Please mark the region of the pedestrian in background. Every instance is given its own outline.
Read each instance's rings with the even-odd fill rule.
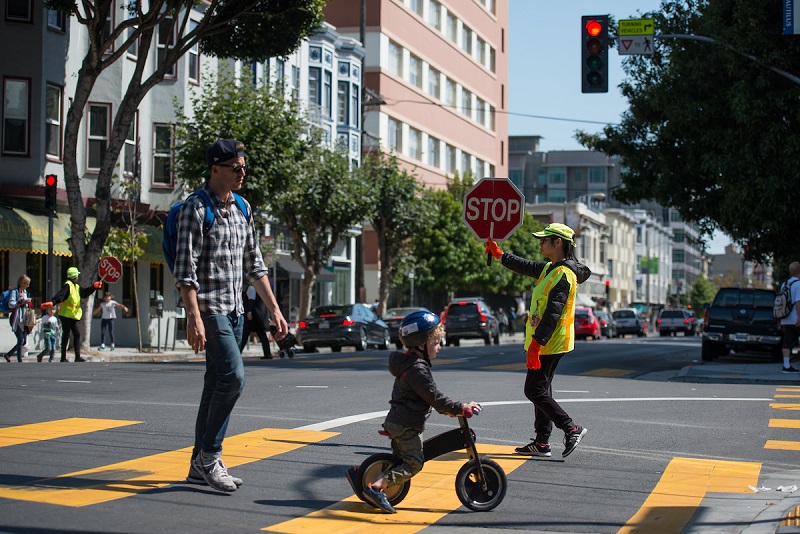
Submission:
[[[515,322],[517,318],[516,314],[513,309],[509,309],[507,321],[508,321],[508,333],[513,336],[515,333]]]
[[[559,360],[574,348],[574,322],[577,285],[587,280],[591,274],[590,269],[576,260],[574,248],[574,231],[564,224],[552,223],[541,232],[532,233],[534,237],[540,239],[540,249],[543,257],[550,260],[546,262],[528,260],[502,251],[491,238],[487,239],[486,252],[501,260],[503,266],[519,274],[537,279],[532,295],[525,343],[527,370],[524,392],[526,396],[535,406],[534,430],[536,435],[531,443],[514,449],[517,454],[547,457],[552,455],[549,440],[554,424],[564,432],[564,458],[572,453],[587,431],[584,427],[577,425],[552,396],[552,383]]]
[[[187,482],[206,484],[219,491],[234,492],[243,480],[230,475],[222,459],[222,447],[231,413],[246,383],[240,346],[244,320],[243,281],[251,284],[270,310],[277,330],[275,338],[280,341],[288,332],[288,326],[271,289],[257,240],[250,205],[244,200],[244,213],[232,193],[242,187],[247,170],[242,143],[229,139],[220,139],[209,146],[206,152],[207,171],[204,192],[213,203],[214,223],[208,230],[204,230],[206,207],[202,195],[190,195],[181,208],[177,223],[177,243],[174,273],[186,311],[187,340],[196,353],[205,349],[206,371],[195,427],[195,439]]]
[[[66,351],[70,334],[73,336],[73,348],[75,356],[74,362],[86,362],[80,355],[81,336],[78,324],[84,314],[81,305],[81,300],[89,296],[97,289],[102,288],[102,282],[96,281],[89,287],[81,288],[78,282],[80,272],[75,266],[67,269],[67,280],[60,290],[47,302],[40,304],[43,310],[60,303],[58,314],[63,328],[61,342],[61,362],[67,362]]]
[[[508,318],[505,312],[501,306],[495,314],[499,324],[499,334],[505,334],[508,330],[509,323]]]
[[[41,325],[44,348],[37,356],[37,362],[42,362],[44,355],[49,352],[49,362],[53,362],[54,358],[57,335],[59,324],[56,314],[57,308],[54,306],[50,306],[38,321]]]
[[[797,368],[794,368],[791,364],[792,349],[796,346],[800,337],[800,283],[796,283],[800,280],[800,262],[792,262],[789,267],[790,278],[781,285],[781,291],[787,285],[789,285],[791,298],[792,309],[791,313],[780,321],[783,332],[782,354],[783,358],[783,373],[796,373],[800,372]]]
[[[18,278],[17,287],[12,290],[8,300],[9,306],[13,311],[9,318],[11,329],[16,339],[16,344],[9,352],[4,355],[7,362],[10,362],[10,356],[16,353],[18,363],[22,362],[24,354],[27,350],[26,347],[28,331],[25,322],[25,315],[26,309],[30,307],[31,300],[27,291],[31,280],[27,275],[23,275]]]
[[[263,355],[260,359],[272,359],[270,341],[267,332],[270,328],[270,315],[266,305],[261,299],[253,286],[249,286],[246,292],[244,303],[245,313],[245,319],[242,337],[240,345],[240,351],[243,351],[252,333],[256,333],[262,345]]]
[[[105,337],[108,333],[111,351],[115,350],[114,323],[116,316],[116,308],[122,309],[124,314],[128,312],[128,307],[113,300],[113,294],[109,292],[105,292],[103,299],[93,312],[95,314],[102,312],[101,321],[101,330],[100,339],[101,343],[99,349],[101,351],[105,350]]]

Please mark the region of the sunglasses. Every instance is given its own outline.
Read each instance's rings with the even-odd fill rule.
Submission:
[[[223,167],[227,167],[232,169],[234,173],[238,173],[241,171],[246,172],[248,168],[246,164],[240,164],[236,163],[238,164],[215,164],[215,165]]]

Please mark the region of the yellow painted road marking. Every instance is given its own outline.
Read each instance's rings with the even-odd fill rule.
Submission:
[[[71,436],[137,424],[142,423],[138,421],[81,418],[70,418],[53,421],[0,428],[0,447],[4,447]]]
[[[691,519],[707,492],[740,493],[752,493],[748,485],[756,486],[762,463],[721,461],[702,459],[674,458],[668,465],[656,486],[637,513],[633,515],[617,533],[658,534],[666,532],[681,532]]]
[[[776,428],[789,428],[796,429],[800,428],[800,419],[770,419],[769,423],[769,427]]]
[[[378,528],[382,533],[397,534],[410,534],[424,529],[461,506],[454,489],[455,477],[458,471],[467,460],[466,452],[454,452],[425,463],[423,470],[412,479],[409,493],[403,501],[397,505],[397,514],[386,514],[362,502],[355,496],[321,510],[313,512],[308,515],[264,528],[265,531],[294,534],[306,534],[310,532],[324,532],[328,534],[346,533],[350,534],[374,532]],[[479,454],[489,456],[501,466],[507,475],[528,460],[512,453],[514,447],[478,444]]]
[[[445,365],[464,362],[466,360],[460,359],[442,359],[438,357],[432,360],[432,365],[436,366],[439,365]]]
[[[787,387],[782,387],[776,388],[776,391],[792,392],[796,392],[800,391],[800,386],[785,386]]]
[[[778,398],[800,398],[800,395],[795,395],[781,394],[777,394],[773,397]]]
[[[521,362],[517,363],[500,365],[481,367],[481,369],[502,370],[513,371],[527,369],[527,365],[526,362]]]
[[[586,376],[618,377],[628,374],[632,372],[631,370],[616,369],[608,368],[600,368],[588,372],[580,373],[579,374]]]
[[[345,363],[363,361],[375,360],[377,358],[369,357],[346,357],[342,358],[331,358],[301,359],[297,359],[296,361],[304,363],[315,363],[313,364],[322,363]]]
[[[158,454],[87,470],[75,472],[48,479],[40,479],[25,485],[0,487],[0,498],[21,500],[75,507],[80,507],[107,502],[166,486],[185,479],[188,471],[192,447]],[[250,463],[309,445],[339,434],[334,432],[266,428],[226,438],[224,443],[225,451],[224,459],[228,468]]]
[[[771,440],[767,440],[764,446],[765,449],[786,450],[796,451],[800,451],[800,441],[789,441]]]
[[[795,411],[800,410],[800,404],[796,403],[770,403],[770,407],[775,409],[782,410]]]

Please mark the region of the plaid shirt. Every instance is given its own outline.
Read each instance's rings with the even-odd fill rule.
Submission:
[[[177,243],[174,273],[177,287],[190,286],[196,289],[200,313],[226,315],[234,311],[240,314],[244,313],[242,298],[243,278],[252,284],[267,273],[256,238],[252,217],[245,217],[231,196],[227,205],[214,194],[206,185],[203,189],[214,202],[215,219],[210,231],[204,235],[203,228],[206,207],[202,198],[196,195],[187,199],[180,212],[177,223]],[[245,201],[249,213],[253,213],[249,204]]]

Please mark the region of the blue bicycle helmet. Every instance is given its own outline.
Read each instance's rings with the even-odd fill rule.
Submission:
[[[430,334],[441,322],[439,316],[427,310],[418,310],[406,316],[402,322],[399,333],[399,337],[401,341],[406,348],[413,348],[425,344]]]

